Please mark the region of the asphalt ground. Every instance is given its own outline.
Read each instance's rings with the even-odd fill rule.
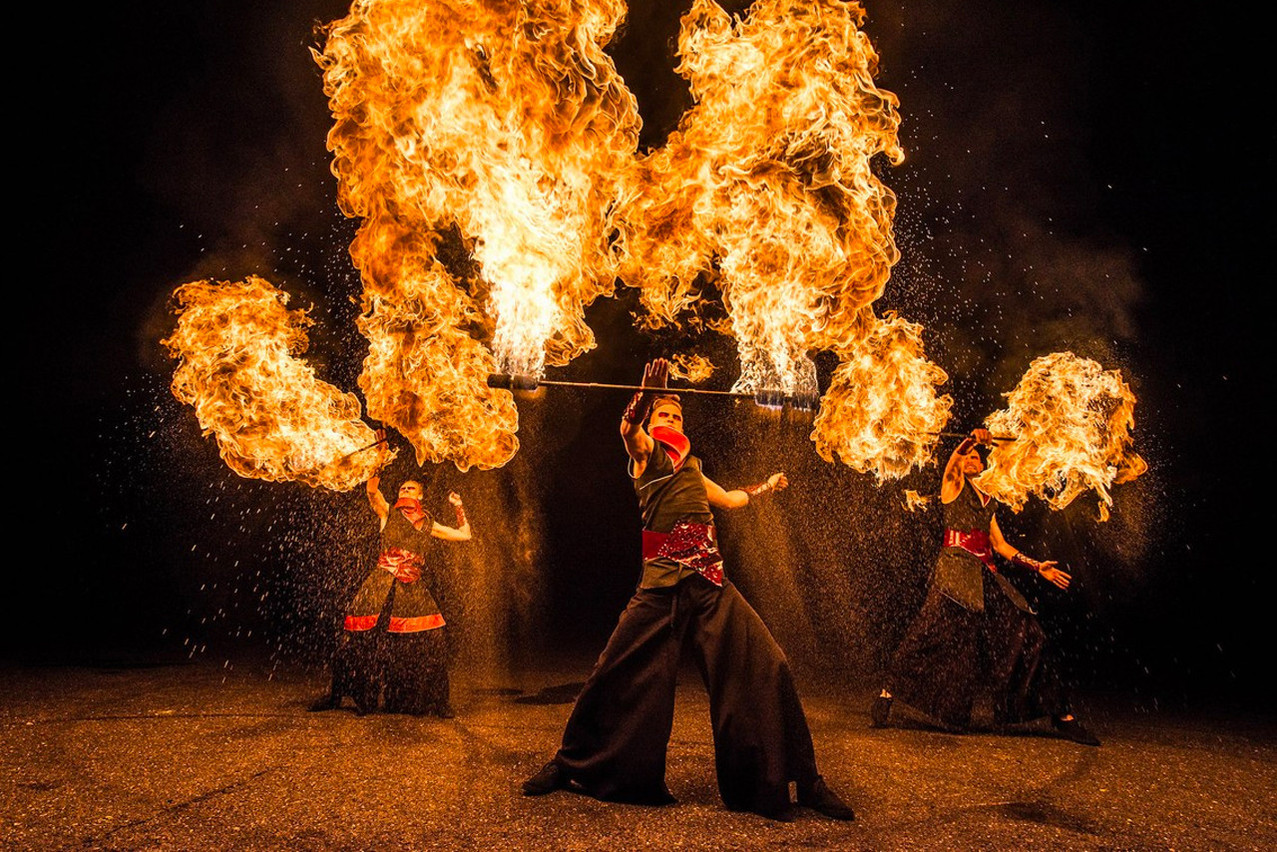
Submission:
[[[717,794],[707,699],[692,670],[681,677],[667,779],[678,803],[660,808],[612,804],[565,791],[527,799],[518,786],[552,755],[588,664],[577,660],[517,674],[481,677],[456,672],[454,720],[375,714],[358,718],[352,708],[313,714],[306,708],[325,686],[321,672],[231,662],[111,668],[7,667],[0,709],[0,846],[7,849],[738,849],[783,848],[876,849],[1277,849],[1277,725],[1273,718],[1222,709],[1196,714],[1149,712],[1121,699],[1087,700],[1088,723],[1104,742],[1100,748],[1079,747],[1035,726],[1009,732],[943,733],[903,719],[887,729],[869,728],[870,690],[848,691],[809,677],[800,683],[823,775],[857,811],[857,821],[843,824],[804,810],[792,824],[725,810]]]

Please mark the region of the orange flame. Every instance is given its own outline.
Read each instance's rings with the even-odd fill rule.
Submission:
[[[376,436],[360,419],[359,399],[317,379],[312,368],[297,358],[307,350],[306,329],[312,322],[303,311],[289,311],[285,306],[288,296],[260,278],[251,276],[241,283],[200,281],[184,284],[174,292],[180,318],[173,334],[162,342],[178,362],[171,388],[177,399],[193,406],[205,435],[215,434],[222,459],[240,476],[275,481],[297,481],[338,491],[353,489],[395,456],[382,445],[371,447]]]
[[[1066,507],[1085,490],[1092,489],[1100,496],[1100,520],[1106,520],[1112,505],[1111,486],[1133,480],[1147,470],[1147,463],[1131,449],[1136,398],[1118,370],[1104,370],[1100,364],[1067,351],[1036,358],[1013,391],[1005,395],[1009,406],[987,418],[986,425],[995,434],[1016,434],[1016,440],[998,445],[989,453],[987,470],[977,479],[982,489],[1019,512],[1030,495],[1036,495],[1056,510]]]
[[[641,159],[628,182],[622,245],[622,274],[626,283],[640,287],[648,325],[704,322],[696,315],[708,282],[719,288],[729,321],[720,329],[736,337],[742,366],[736,390],[778,389],[790,394],[816,394],[816,373],[808,351],[828,348],[844,358],[813,435],[821,455],[882,476],[898,476],[930,460],[934,439],[917,431],[942,426],[950,406],[947,397],[937,401],[934,386],[947,378],[924,358],[916,335],[894,318],[876,321],[867,307],[880,296],[898,255],[891,229],[896,197],[871,171],[871,161],[878,153],[899,164],[897,98],[873,84],[878,56],[860,27],[865,13],[859,5],[838,0],[759,0],[744,20],[733,20],[712,0],[696,0],[681,22],[679,72],[689,80],[695,103],[664,147]],[[890,341],[904,348],[895,354],[883,346]],[[875,364],[892,372],[881,378]]]
[[[451,459],[460,467],[501,465],[514,451],[517,420],[507,392],[490,392],[473,381],[485,368],[540,376],[546,364],[562,365],[595,345],[583,307],[612,290],[616,265],[609,247],[617,179],[633,157],[639,125],[636,103],[603,50],[625,15],[621,0],[544,0],[534,3],[487,3],[474,1],[358,0],[347,17],[332,24],[322,53],[317,54],[335,123],[328,140],[344,213],[365,219],[352,252],[367,289],[365,332],[384,325],[374,312],[389,311],[400,321],[420,314],[404,304],[419,304],[430,317],[429,325],[398,330],[374,341],[374,349],[412,341],[413,351],[370,355],[360,386],[377,396],[387,422],[406,423],[420,459]],[[460,277],[434,260],[439,235],[456,228],[479,267],[474,277]],[[494,357],[460,340],[467,335],[488,344]],[[454,370],[447,361],[462,352],[468,365]],[[405,399],[418,408],[406,414],[396,407]],[[418,343],[436,333],[447,340]]]
[[[714,364],[705,356],[698,354],[689,354],[679,353],[670,357],[671,377],[676,378],[683,378],[693,384],[701,383],[711,377],[715,370]]]
[[[935,387],[947,381],[946,373],[922,355],[921,326],[901,319],[889,311],[882,320],[868,316],[868,330],[836,369],[811,433],[821,456],[830,462],[836,457],[860,472],[874,472],[879,482],[889,478],[897,478],[932,461],[937,436],[948,420],[952,399],[947,395],[936,397]]]

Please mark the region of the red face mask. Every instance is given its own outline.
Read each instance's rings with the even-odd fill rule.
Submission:
[[[683,434],[666,426],[656,426],[651,429],[651,435],[653,439],[660,443],[673,462],[676,469],[680,468],[690,452],[690,440]]]
[[[419,524],[426,516],[419,500],[412,498],[400,497],[395,504],[394,508],[400,510],[406,519],[415,525]]]

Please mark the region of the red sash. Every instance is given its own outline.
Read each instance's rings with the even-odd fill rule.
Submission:
[[[721,587],[724,580],[722,561],[716,542],[716,533],[713,525],[678,521],[670,532],[657,532],[643,529],[642,547],[644,561],[659,558],[666,558],[693,569],[710,582]]]
[[[380,554],[377,565],[391,573],[399,581],[405,583],[413,583],[420,579],[425,560],[423,555],[399,547],[391,547]]]
[[[957,547],[966,551],[979,559],[993,572],[998,573],[992,558],[993,554],[988,532],[983,530],[962,530],[946,529],[944,532],[943,547]]]

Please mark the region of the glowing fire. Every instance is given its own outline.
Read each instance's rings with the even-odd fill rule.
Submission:
[[[398,0],[358,0],[347,17],[332,24],[322,53],[317,53],[335,122],[328,139],[343,212],[364,220],[352,254],[364,278],[368,315],[360,327],[376,336],[362,379],[373,415],[405,425],[420,459],[452,459],[459,467],[500,465],[514,453],[517,419],[507,391],[490,391],[473,380],[485,370],[541,375],[546,364],[563,364],[595,344],[583,308],[612,289],[617,269],[610,245],[618,177],[632,160],[639,126],[636,103],[603,50],[625,15],[621,0],[547,0],[535,4]],[[435,260],[440,234],[458,231],[478,268],[472,276],[449,269]],[[466,336],[485,342],[495,357],[464,341]],[[449,362],[457,355],[467,362],[459,368]],[[412,351],[388,351],[398,344]]]
[[[679,72],[689,80],[695,102],[665,146],[640,159],[628,182],[621,244],[623,280],[641,288],[649,325],[695,324],[708,283],[718,288],[730,319],[720,329],[736,337],[742,366],[736,390],[816,394],[816,372],[807,352],[827,348],[843,359],[813,436],[822,455],[883,476],[898,476],[930,459],[934,438],[919,433],[942,427],[950,405],[946,397],[937,401],[934,385],[944,381],[944,373],[924,359],[917,334],[897,319],[875,320],[868,306],[880,296],[898,255],[890,227],[896,198],[871,171],[871,159],[880,153],[896,164],[904,158],[897,137],[897,97],[873,85],[878,56],[860,27],[865,14],[858,4],[832,0],[759,0],[745,19],[735,21],[712,0],[696,0],[682,22]]]
[[[1132,480],[1148,470],[1145,461],[1132,450],[1135,397],[1118,370],[1105,370],[1099,363],[1064,351],[1035,359],[1014,390],[1006,395],[1008,406],[989,417],[985,425],[996,434],[1014,434],[1017,440],[996,445],[988,457],[988,470],[977,479],[982,489],[1019,512],[1030,495],[1036,495],[1056,509],[1063,509],[1087,489],[1099,494],[1101,520],[1106,519],[1112,503],[1111,486]]]
[[[671,377],[676,378],[682,378],[694,384],[700,383],[711,377],[715,370],[714,364],[705,356],[698,354],[690,354],[678,353],[670,357]]]
[[[868,317],[869,330],[836,369],[811,435],[821,456],[831,462],[835,456],[859,472],[873,472],[880,481],[905,475],[912,468],[930,462],[937,439],[934,433],[941,431],[948,419],[952,400],[948,395],[937,397],[934,388],[948,379],[945,373],[922,355],[921,326],[901,319],[889,311],[883,319]]]
[[[201,281],[181,285],[174,293],[179,315],[175,332],[163,342],[178,362],[171,388],[177,399],[193,406],[204,434],[215,434],[222,459],[240,476],[275,481],[295,481],[345,492],[361,483],[395,455],[383,445],[368,448],[377,438],[361,420],[359,399],[317,379],[312,368],[298,358],[307,348],[306,327],[312,322],[303,311],[289,311],[285,306],[288,296],[259,277],[250,277],[241,283]]]

